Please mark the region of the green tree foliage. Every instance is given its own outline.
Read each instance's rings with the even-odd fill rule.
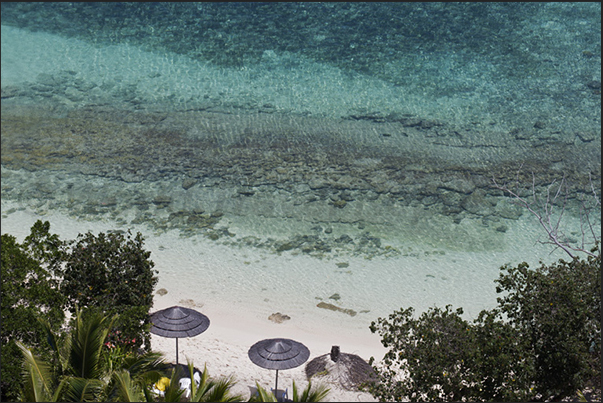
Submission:
[[[108,351],[105,347],[107,336],[116,318],[109,318],[94,311],[85,315],[78,310],[72,324],[70,331],[63,337],[53,331],[46,320],[40,320],[47,334],[47,339],[53,352],[53,364],[35,355],[32,350],[18,343],[23,355],[24,363],[22,401],[124,401],[124,397],[137,398],[143,396],[142,391],[158,380],[165,368],[158,353],[147,353],[140,355],[132,355],[118,362],[107,364]],[[49,369],[54,366],[57,369],[53,372]]]
[[[60,239],[58,235],[50,233],[50,223],[46,221],[37,220],[32,227],[29,234],[25,239],[23,245],[29,253],[31,257],[35,259],[51,274],[57,279],[61,277],[62,273],[62,268],[61,266],[64,261],[66,254],[66,243]]]
[[[12,235],[3,234],[1,241],[2,306],[1,349],[2,361],[1,384],[2,400],[15,400],[20,387],[22,355],[15,341],[36,349],[42,360],[49,360],[50,354],[43,327],[36,318],[45,317],[52,326],[52,330],[57,331],[64,323],[66,307],[75,315],[77,307],[88,307],[86,314],[96,313],[111,316],[117,313],[121,314],[109,334],[108,346],[133,351],[142,346],[150,350],[149,320],[148,313],[151,306],[153,289],[157,281],[149,252],[143,249],[143,237],[139,232],[135,237],[116,234],[80,235],[76,241],[66,243],[50,232],[50,223],[38,221],[32,226],[30,235],[20,245]],[[57,362],[49,361],[51,374],[56,371]]]
[[[70,311],[74,313],[77,307],[88,307],[108,315],[120,314],[116,327],[119,331],[112,332],[109,342],[129,348],[145,347],[150,350],[149,318],[148,314],[153,302],[153,289],[157,282],[156,271],[153,270],[154,264],[149,258],[151,254],[143,248],[143,236],[139,233],[134,237],[128,232],[126,236],[115,233],[94,235],[89,232],[84,235],[80,234],[73,244],[67,257],[61,289],[66,295]]]
[[[574,393],[584,386],[585,381],[598,375],[600,386],[601,365],[601,259],[599,253],[586,259],[574,258],[570,263],[562,260],[549,266],[541,265],[537,270],[530,270],[527,264],[523,263],[515,267],[502,267],[504,272],[497,281],[497,292],[506,294],[498,299],[500,313],[504,315],[517,331],[518,336],[528,341],[525,357],[531,361],[534,393],[545,398],[559,399]]]
[[[452,310],[449,305],[444,309],[432,308],[415,319],[412,308],[398,310],[386,318],[380,318],[370,326],[371,331],[381,334],[383,345],[388,349],[381,366],[376,368],[380,381],[370,391],[376,398],[386,401],[410,400],[415,401],[517,401],[558,400],[574,393],[592,382],[599,386],[601,375],[601,310],[601,265],[600,252],[583,259],[574,258],[571,262],[562,261],[548,266],[543,264],[534,271],[524,262],[516,267],[503,266],[497,284],[497,292],[502,294],[495,309],[481,312],[472,323],[462,318],[462,309]]]
[[[16,343],[18,341],[28,345],[40,347],[40,354],[47,357],[49,352],[45,343],[41,343],[44,339],[44,329],[36,319],[42,315],[50,320],[56,330],[64,321],[65,299],[59,291],[60,263],[64,252],[62,243],[57,236],[49,233],[49,224],[38,221],[33,226],[30,234],[25,240],[23,244],[19,244],[13,236],[6,234],[1,235],[1,313],[2,323],[0,336],[1,350],[1,388],[2,400],[15,400],[20,386],[19,382],[21,371],[22,355]]]
[[[22,372],[23,380],[23,388],[21,394],[21,400],[29,402],[54,402],[58,401],[64,384],[55,385],[53,374],[48,363],[43,360],[38,356],[34,355],[32,351],[17,341],[16,344],[21,350],[23,355],[23,365],[24,371]]]

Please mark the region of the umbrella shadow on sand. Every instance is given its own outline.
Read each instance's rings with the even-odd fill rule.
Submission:
[[[308,381],[313,377],[319,378],[326,382],[333,384],[338,384],[346,390],[357,390],[365,385],[377,382],[377,375],[372,367],[363,359],[357,355],[353,354],[341,353],[339,346],[333,346],[330,353],[315,358],[306,364],[305,370]]]

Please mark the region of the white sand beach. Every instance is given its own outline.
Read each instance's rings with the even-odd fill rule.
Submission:
[[[274,387],[275,371],[260,368],[251,362],[247,354],[250,347],[259,340],[270,338],[288,338],[301,342],[310,349],[310,359],[330,352],[332,345],[339,345],[342,352],[357,354],[367,360],[373,355],[377,360],[382,357],[385,350],[380,344],[379,337],[370,333],[368,325],[356,328],[342,328],[336,320],[319,321],[305,329],[304,321],[293,314],[291,320],[278,324],[268,320],[269,313],[261,318],[252,307],[247,311],[224,301],[213,301],[207,297],[202,284],[196,284],[191,291],[185,275],[162,274],[164,264],[152,254],[160,273],[157,289],[164,288],[169,292],[165,295],[156,295],[152,312],[176,305],[196,309],[208,316],[211,322],[207,331],[193,338],[179,338],[179,363],[185,363],[190,359],[200,370],[206,364],[211,376],[234,376],[237,382],[233,391],[248,397],[257,382],[268,390]],[[41,217],[30,211],[19,211],[2,218],[2,233],[11,233],[21,242],[28,234],[31,226],[38,218],[51,221],[51,232],[59,234],[62,239],[70,239],[89,230],[96,233],[112,228],[110,223],[102,222],[84,223],[56,213]],[[293,379],[300,388],[308,385],[303,366],[289,370],[279,371],[279,390],[289,389],[290,394]],[[347,391],[333,383],[327,401],[374,401],[369,393]],[[175,339],[152,335],[152,350],[164,353],[167,361],[175,362]],[[219,265],[220,247],[215,253],[214,264]],[[326,312],[334,317],[344,315],[336,312]],[[193,268],[180,267],[181,274]],[[155,249],[149,245],[152,238],[147,240],[150,251]],[[171,281],[173,277],[179,278],[181,282]],[[176,263],[181,265],[187,262],[182,261]],[[212,251],[206,251],[210,256]]]
[[[211,324],[207,331],[193,338],[179,339],[179,363],[185,363],[191,359],[200,370],[206,364],[211,376],[234,376],[237,382],[232,391],[248,397],[254,390],[256,381],[267,390],[274,388],[275,371],[261,368],[250,361],[247,353],[250,347],[259,340],[280,337],[293,339],[306,345],[310,351],[309,361],[318,356],[328,353],[333,343],[340,345],[343,351],[357,354],[367,359],[372,355],[380,358],[385,350],[378,344],[378,336],[345,334],[347,332],[336,333],[336,329],[327,329],[321,334],[311,333],[285,323],[278,324],[263,320],[246,319],[235,313],[203,308],[197,308],[210,318]],[[294,369],[279,371],[278,390],[288,389],[290,398],[292,381],[301,389],[308,384],[303,365]],[[328,384],[331,390],[326,401],[376,401],[369,393],[348,391],[337,384]],[[153,350],[163,352],[169,361],[175,362],[175,339],[152,335]],[[174,295],[171,299],[168,295],[157,297],[154,309],[162,309],[174,305],[182,305]]]
[[[342,270],[331,260],[322,260],[303,255],[277,254],[250,248],[237,248],[201,238],[181,238],[173,231],[156,235],[143,226],[127,225],[134,232],[142,232],[160,278],[155,290],[166,289],[166,295],[156,294],[152,312],[176,305],[193,308],[208,316],[211,322],[207,331],[193,338],[179,339],[179,363],[186,363],[188,358],[200,369],[206,364],[211,376],[234,376],[237,381],[235,392],[248,396],[256,381],[265,388],[273,387],[276,372],[258,367],[249,360],[247,352],[256,341],[272,338],[289,338],[305,344],[310,350],[310,359],[329,353],[333,345],[340,346],[342,352],[358,355],[368,361],[372,357],[379,361],[385,352],[378,335],[370,334],[370,322],[403,307],[414,306],[418,314],[432,306],[443,306],[448,303],[463,307],[469,319],[476,316],[479,311],[494,306],[496,297],[493,281],[498,275],[498,267],[506,262],[515,262],[522,257],[533,256],[532,265],[537,256],[546,256],[550,249],[545,245],[534,244],[537,228],[519,220],[516,228],[510,228],[507,249],[496,252],[451,252],[369,260],[351,256],[345,258],[349,266]],[[51,221],[51,231],[66,240],[88,231],[96,234],[116,229],[128,230],[101,217],[96,221],[82,221],[54,211],[37,212],[10,201],[2,201],[2,233],[10,233],[22,241],[35,221],[39,219]],[[279,389],[290,389],[293,379],[301,388],[307,384],[303,365],[295,369],[279,371]],[[332,389],[327,401],[373,401],[371,394],[346,391],[338,385],[329,385]],[[168,362],[175,362],[175,340],[153,335],[152,349],[164,353]],[[315,307],[320,300],[359,312],[354,316]],[[277,311],[292,318],[282,323],[274,323],[267,318]],[[341,300],[328,298],[334,292],[340,294]],[[559,257],[553,253],[547,260]]]

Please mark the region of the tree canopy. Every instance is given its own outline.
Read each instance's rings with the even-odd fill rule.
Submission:
[[[59,289],[60,284],[57,277],[63,244],[57,236],[49,233],[49,224],[38,221],[31,229],[31,235],[27,237],[23,244],[18,243],[13,235],[1,234],[1,313],[2,323],[0,336],[2,365],[1,370],[1,386],[2,400],[15,399],[18,391],[22,359],[21,353],[14,341],[20,341],[29,345],[39,347],[42,355],[50,353],[45,343],[41,343],[45,336],[44,329],[36,319],[42,314],[52,323],[55,330],[61,327],[64,320],[64,309],[66,301]]]
[[[482,311],[473,322],[465,321],[462,308],[454,310],[448,305],[444,309],[432,308],[414,319],[412,308],[402,309],[371,324],[370,330],[381,335],[383,344],[388,350],[380,366],[375,367],[381,381],[371,388],[372,394],[380,400],[389,401],[409,400],[414,401],[524,401],[557,400],[575,393],[592,382],[600,386],[601,372],[601,268],[600,252],[583,259],[577,258],[541,266],[534,270],[524,262],[515,267],[503,266],[495,289],[500,295],[497,308]]]
[[[142,234],[138,233],[134,238],[129,232],[125,235],[114,233],[107,234],[101,233],[97,236],[89,232],[79,236],[71,245],[71,249],[66,261],[61,289],[67,297],[68,307],[73,314],[78,307],[93,308],[107,315],[120,314],[116,325],[120,328],[119,336],[113,332],[111,336],[114,341],[122,342],[133,348],[143,346],[150,348],[149,319],[148,314],[153,302],[153,290],[157,282],[156,271],[153,270],[154,264],[150,259],[150,252],[145,250]]]
[[[45,341],[46,333],[37,318],[43,317],[50,323],[52,331],[57,331],[64,325],[65,313],[68,309],[74,316],[78,308],[86,308],[85,315],[120,315],[109,335],[109,342],[124,349],[135,350],[141,347],[150,350],[149,318],[148,314],[153,300],[152,296],[157,280],[149,252],[144,249],[144,240],[140,232],[134,236],[129,232],[125,234],[109,233],[79,235],[76,240],[67,242],[50,232],[50,223],[38,220],[32,227],[30,232],[21,245],[13,235],[3,234],[1,240],[1,269],[2,285],[1,314],[2,320],[1,335],[2,374],[1,384],[2,400],[13,400],[17,398],[21,369],[22,355],[15,341],[35,349],[42,359],[48,359],[50,352]]]

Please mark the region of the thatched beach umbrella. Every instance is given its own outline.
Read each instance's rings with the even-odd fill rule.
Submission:
[[[207,330],[209,326],[210,322],[208,317],[195,310],[178,306],[174,306],[151,314],[152,325],[150,332],[163,337],[176,338],[176,364],[178,364],[178,338],[183,337],[193,337]]]
[[[313,359],[306,365],[305,370],[308,379],[315,375],[319,374],[331,383],[339,383],[344,389],[351,390],[357,389],[360,384],[377,382],[377,376],[373,368],[367,362],[357,355],[344,353],[341,353],[339,346],[332,346],[331,353],[322,355]]]
[[[306,362],[309,357],[310,353],[307,347],[300,343],[290,339],[277,338],[275,339],[265,339],[254,344],[248,351],[248,356],[253,363],[263,368],[276,370],[276,377],[274,393],[276,397],[278,382],[278,371],[297,367]]]

